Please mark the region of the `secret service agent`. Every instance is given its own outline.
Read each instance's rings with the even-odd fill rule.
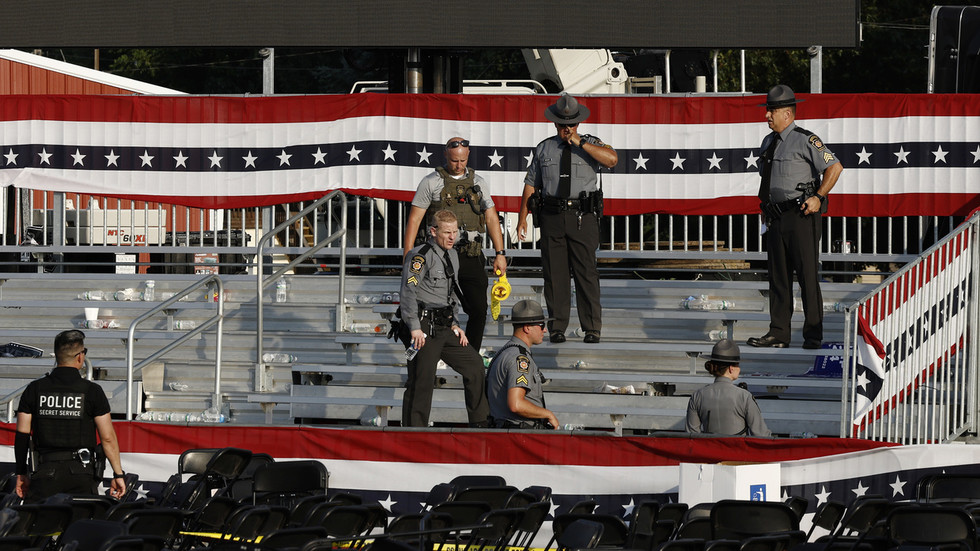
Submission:
[[[763,139],[760,168],[761,178],[759,194],[761,210],[767,224],[766,241],[769,287],[770,329],[763,337],[751,337],[747,342],[750,346],[786,348],[791,340],[791,320],[794,302],[792,280],[795,273],[800,286],[804,312],[803,349],[819,349],[823,338],[823,303],[819,280],[819,249],[821,214],[827,210],[827,197],[842,173],[842,165],[819,137],[795,124],[796,104],[801,102],[787,85],[777,85],[769,91],[765,105],[767,123],[772,132]]]
[[[466,335],[460,328],[456,319],[456,303],[454,297],[459,295],[457,276],[458,257],[453,245],[459,233],[455,214],[442,210],[434,214],[434,226],[429,228],[430,238],[428,242],[409,251],[403,269],[401,288],[401,315],[411,334],[410,346],[418,351],[408,362],[408,377],[402,405],[402,426],[424,427],[428,426],[435,377],[438,361],[442,360],[462,376],[464,396],[469,424],[474,427],[487,427],[489,411],[485,391],[484,365],[480,354],[469,345]]]
[[[705,369],[715,377],[714,382],[695,391],[689,400],[686,425],[688,433],[705,433],[725,435],[765,437],[772,435],[765,423],[758,405],[750,392],[733,384],[740,374],[740,352],[737,345],[731,339],[724,339],[715,344],[710,355],[702,355],[701,359],[706,359]]]
[[[542,342],[547,320],[539,303],[532,300],[521,300],[512,307],[513,336],[497,353],[490,365],[487,375],[487,389],[490,407],[490,415],[496,428],[535,429],[558,429],[559,425],[555,415],[546,408],[542,387],[543,378],[530,353],[531,347]]]
[[[76,329],[57,334],[54,344],[57,366],[47,375],[30,383],[22,395],[18,408],[15,448],[16,493],[28,502],[36,502],[57,493],[95,495],[97,483],[102,480],[105,458],[110,462],[113,474],[110,495],[119,499],[125,492],[124,473],[121,466],[118,441],[111,420],[109,403],[101,386],[80,377],[88,350],[84,346],[84,334]],[[28,457],[32,438],[36,457],[36,470],[28,477]],[[99,457],[100,448],[96,435],[101,442],[103,458]]]
[[[602,328],[599,275],[596,260],[596,251],[599,245],[599,219],[602,209],[602,194],[598,186],[598,174],[601,169],[614,167],[618,161],[617,152],[596,137],[578,134],[578,125],[589,116],[590,110],[571,96],[565,94],[545,110],[545,117],[555,124],[556,135],[539,143],[536,147],[525,178],[517,230],[519,239],[523,240],[527,233],[527,213],[531,210],[542,236],[541,251],[545,299],[549,314],[554,320],[549,327],[551,343],[565,342],[571,307],[571,274],[575,282],[579,320],[585,333],[584,343],[599,343]]]
[[[446,164],[422,178],[413,199],[404,237],[404,254],[422,242],[416,238],[426,236],[435,212],[443,209],[453,211],[459,222],[460,235],[454,246],[459,254],[458,280],[462,291],[461,306],[467,315],[466,334],[470,344],[476,351],[480,349],[485,330],[488,304],[487,295],[488,279],[486,258],[483,252],[485,241],[484,234],[489,237],[495,251],[493,268],[496,273],[506,274],[507,265],[501,228],[488,182],[467,165],[470,152],[469,141],[459,137],[453,137],[447,143],[445,149]]]

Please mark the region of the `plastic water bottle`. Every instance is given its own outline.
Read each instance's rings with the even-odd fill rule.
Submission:
[[[569,335],[573,337],[584,337],[585,335],[585,331],[582,327],[578,327],[570,332]]]
[[[155,280],[147,280],[145,283],[145,287],[141,298],[145,301],[155,301]]]
[[[356,302],[360,304],[376,304],[381,302],[381,296],[377,294],[363,294],[355,296]]]
[[[728,331],[724,329],[715,329],[717,330],[712,330],[708,332],[708,339],[714,341],[719,341],[728,338]]]
[[[400,302],[400,293],[398,292],[392,292],[392,303],[395,304],[399,304]]]
[[[680,305],[682,309],[699,310],[726,310],[733,309],[735,305],[734,301],[717,299],[710,299],[704,294],[699,296],[691,296],[681,301]]]
[[[105,300],[105,293],[101,290],[90,290],[79,294],[77,298],[81,300],[89,300],[100,301]]]
[[[276,286],[275,303],[285,303],[287,300],[288,285],[286,281],[282,276],[277,281]]]
[[[578,430],[584,430],[584,427],[585,428],[583,424],[564,424],[562,427],[563,430],[573,431]]]
[[[367,426],[382,426],[382,421],[380,416],[375,416],[369,419],[362,419],[360,424]]]
[[[108,327],[108,323],[104,320],[98,319],[92,320],[82,320],[79,324],[79,329],[104,329]]]
[[[370,323],[357,322],[349,324],[345,329],[349,332],[356,333],[364,333],[375,332],[375,326]]]
[[[392,295],[392,293],[388,292],[386,292],[381,295],[380,303],[385,304],[391,304],[393,300]]]
[[[826,312],[845,312],[845,305],[840,302],[823,302],[823,310]]]
[[[297,357],[289,354],[283,353],[264,353],[262,357],[263,362],[270,363],[291,363],[297,361]]]
[[[185,391],[189,389],[189,385],[177,381],[169,383],[169,389],[176,391]]]
[[[174,322],[174,328],[178,330],[191,330],[196,328],[196,322],[192,320],[178,320]]]
[[[387,335],[390,328],[390,323],[387,321],[382,321],[373,326],[373,333]]]
[[[411,346],[406,350],[405,355],[407,361],[412,361],[415,357],[420,349],[414,345],[414,341]],[[427,337],[427,334],[423,334],[424,337]]]
[[[114,300],[119,301],[132,301],[137,300],[141,297],[141,293],[132,288],[127,288],[116,291],[113,295]]]
[[[226,419],[225,415],[217,411],[217,409],[212,407],[207,409],[202,412],[202,421],[208,423],[224,423]]]
[[[184,421],[190,423],[199,423],[203,422],[203,416],[196,414],[186,414]]]

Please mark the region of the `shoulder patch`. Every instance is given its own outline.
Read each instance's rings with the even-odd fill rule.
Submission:
[[[808,139],[808,143],[819,151],[824,151],[825,147],[819,137],[814,134],[810,134]]]
[[[528,373],[529,369],[530,362],[528,357],[524,355],[519,355],[516,359],[518,371],[522,373]]]
[[[424,256],[420,254],[416,254],[412,259],[410,265],[410,272],[414,274],[419,274],[424,266],[425,264],[425,260]]]

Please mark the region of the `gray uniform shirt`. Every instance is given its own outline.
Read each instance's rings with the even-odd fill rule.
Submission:
[[[529,352],[525,343],[516,337],[512,337],[496,355],[490,365],[487,375],[487,391],[490,408],[490,415],[496,420],[533,421],[510,411],[507,401],[508,392],[510,388],[520,387],[526,390],[525,399],[540,407],[545,407],[542,386],[542,376]]]
[[[687,410],[687,431],[691,433],[707,433],[729,435],[772,436],[764,421],[758,405],[750,392],[734,385],[732,380],[726,377],[716,377],[713,383],[696,390],[690,398]]]
[[[433,201],[438,201],[444,187],[444,182],[443,178],[438,171],[433,171],[421,180],[412,201],[412,206],[418,207],[424,210],[428,209]],[[479,186],[482,193],[481,207],[484,211],[495,206],[493,201],[490,187],[487,181],[478,174],[474,174],[474,185]],[[473,240],[481,233],[476,231],[469,231],[467,236],[468,240]],[[467,166],[467,175],[471,170]],[[422,231],[426,228],[419,228]]]
[[[431,237],[427,243],[414,248],[405,256],[400,294],[401,302],[400,306],[402,320],[407,323],[410,330],[421,329],[419,303],[425,308],[441,308],[450,305],[452,288],[444,256],[444,251]],[[448,251],[454,274],[458,273],[459,262],[457,253],[453,248]],[[455,314],[455,299],[451,299],[453,304]],[[424,248],[429,249],[423,253]]]
[[[572,164],[570,186],[570,198],[577,198],[581,191],[592,192],[597,190],[597,173],[603,167],[581,148],[565,143],[555,135],[537,144],[534,153],[534,157],[529,165],[524,183],[542,191],[544,196],[557,196],[560,172],[560,162],[562,151],[565,147],[571,147],[572,154],[571,158]],[[581,139],[600,146],[607,147],[599,139],[593,136],[583,135]]]
[[[796,190],[796,185],[816,179],[818,188],[821,176],[829,166],[839,162],[835,156],[816,135],[797,126],[794,121],[779,134],[781,142],[777,144],[774,154],[770,186],[771,202],[781,202],[799,197],[802,193]],[[773,131],[764,138],[760,151],[764,153],[777,134]],[[761,173],[764,163],[759,163]]]

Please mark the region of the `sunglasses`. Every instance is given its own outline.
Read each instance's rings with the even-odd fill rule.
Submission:
[[[468,140],[454,140],[447,143],[447,149],[451,149],[456,148],[461,146],[464,147],[469,147],[470,143]]]
[[[572,128],[577,127],[579,123],[569,124],[564,124],[556,123],[559,128]]]
[[[537,323],[529,324],[527,325],[534,327],[538,327],[542,329],[545,329],[547,325],[546,323],[542,322],[541,323]]]
[[[78,353],[75,354],[76,358],[79,355],[83,355],[83,354],[87,355],[88,350],[87,348],[83,348],[83,350]]]

